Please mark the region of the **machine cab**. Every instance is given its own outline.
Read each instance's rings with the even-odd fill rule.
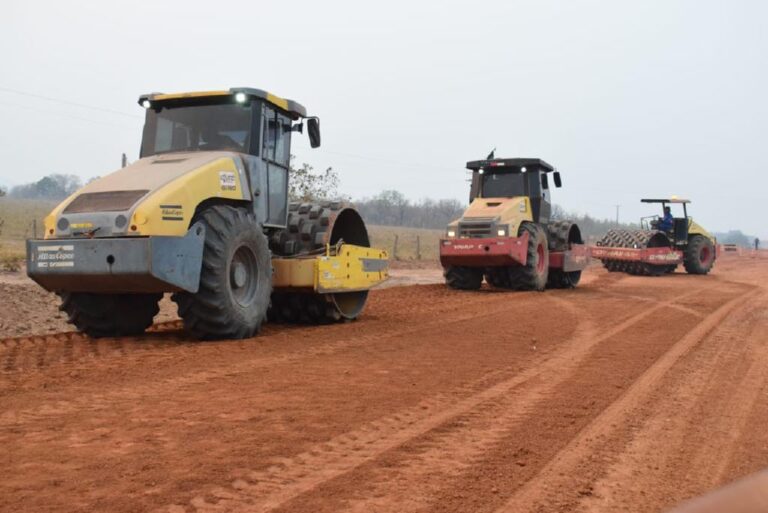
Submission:
[[[551,206],[548,177],[546,173],[553,172],[554,186],[561,187],[561,181],[559,173],[549,164],[541,159],[519,158],[512,159],[494,159],[468,162],[466,167],[472,171],[472,182],[470,192],[470,203],[477,198],[503,198],[526,197],[530,199],[534,222],[548,223],[551,213]]]
[[[641,218],[641,227],[645,229],[662,229],[660,222],[663,217],[665,208],[674,205],[682,205],[682,217],[675,216],[673,211],[673,223],[671,229],[662,231],[668,231],[673,237],[675,244],[687,244],[688,240],[690,220],[687,213],[687,205],[690,200],[673,197],[668,199],[640,199],[644,203],[650,203],[661,204],[661,214],[658,214]]]
[[[141,96],[138,103],[146,109],[146,115],[140,154],[141,158],[174,153],[207,152],[233,152],[239,154],[245,168],[257,218],[267,227],[285,228],[287,220],[288,178],[291,150],[291,136],[293,132],[303,132],[303,119],[306,118],[312,148],[320,146],[319,119],[307,116],[306,109],[296,102],[278,97],[260,89],[246,88],[234,88],[227,91],[214,91],[195,93],[167,94],[155,93]]]

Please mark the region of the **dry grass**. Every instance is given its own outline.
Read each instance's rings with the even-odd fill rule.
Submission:
[[[30,200],[24,200],[4,197],[0,199],[0,222],[2,222],[2,226],[0,226],[0,241],[12,240],[21,241],[34,236],[33,231],[33,222],[37,220],[37,236],[41,238],[43,227],[43,218],[56,206],[57,202]]]
[[[3,197],[0,200],[0,270],[18,270],[25,257],[25,239],[34,237],[33,228],[36,220],[37,228],[37,237],[43,237],[43,219],[55,206],[56,202],[30,200],[25,200]]]
[[[0,271],[6,271],[15,272],[20,270],[23,261],[25,257],[24,255],[24,251],[6,249],[0,246]]]
[[[439,239],[444,231],[437,230],[384,226],[368,226],[372,246],[388,250],[392,259],[405,260],[438,260]],[[394,242],[397,235],[397,253],[394,252]]]

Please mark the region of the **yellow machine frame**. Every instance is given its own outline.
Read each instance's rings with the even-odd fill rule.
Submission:
[[[280,288],[313,290],[318,293],[335,293],[368,290],[388,277],[387,265],[388,253],[383,250],[346,244],[342,244],[334,251],[329,244],[324,255],[309,255],[292,258],[284,258],[276,257],[272,259],[273,269],[273,287]]]

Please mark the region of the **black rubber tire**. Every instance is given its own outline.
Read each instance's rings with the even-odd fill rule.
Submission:
[[[546,288],[561,289],[575,288],[578,284],[580,282],[582,271],[576,271],[566,272],[561,269],[551,269],[550,268]]]
[[[257,334],[267,314],[272,286],[272,271],[271,256],[267,238],[251,213],[229,206],[217,205],[206,209],[197,215],[195,220],[205,224],[206,229],[199,291],[194,294],[184,292],[174,294],[172,298],[178,305],[179,314],[183,320],[185,329],[198,339],[237,339],[248,338]]]
[[[517,265],[505,267],[491,268],[488,273],[492,276],[490,282],[497,287],[520,291],[531,290],[543,291],[547,285],[549,266],[549,245],[545,230],[540,225],[529,222],[523,222],[518,231],[518,237],[528,232],[529,238],[527,250],[526,266]],[[542,264],[538,265],[541,259]]]
[[[483,280],[483,269],[470,267],[453,266],[444,268],[443,274],[447,285],[451,288],[458,290],[476,290],[480,288]]]
[[[691,274],[704,275],[708,274],[714,265],[715,257],[715,248],[712,242],[707,238],[701,235],[694,235],[690,237],[684,255],[684,266],[687,273]]]
[[[60,295],[62,302],[59,309],[67,314],[69,323],[73,324],[78,330],[94,338],[118,336],[134,336],[142,334],[152,325],[153,319],[159,311],[158,304],[163,294],[109,294],[75,293],[61,292]]]
[[[567,220],[550,222],[547,226],[547,231],[550,251],[566,251],[570,249],[572,244],[583,244],[578,226]],[[575,288],[581,279],[582,270],[566,272],[561,269],[549,268],[546,288]]]

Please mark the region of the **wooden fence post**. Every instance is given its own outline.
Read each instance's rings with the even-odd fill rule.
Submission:
[[[392,258],[397,261],[398,241],[398,236],[399,235],[395,234],[392,253]]]
[[[416,237],[416,258],[417,260],[421,260],[420,240],[420,236],[418,234]]]

